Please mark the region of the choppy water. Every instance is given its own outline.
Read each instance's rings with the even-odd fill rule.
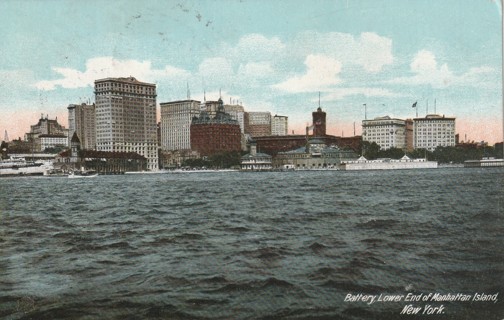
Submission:
[[[92,179],[41,178],[6,178],[0,180],[0,318],[6,319],[415,319],[410,315],[400,314],[407,302],[372,303],[344,302],[346,294],[466,293],[499,293],[498,302],[459,302],[429,303],[446,308],[442,316],[422,315],[421,319],[502,319],[504,315],[504,172],[503,168],[471,169],[458,168],[408,171],[344,172],[226,173],[102,176]],[[412,303],[423,307],[425,303]]]

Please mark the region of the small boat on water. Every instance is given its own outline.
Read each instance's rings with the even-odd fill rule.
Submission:
[[[68,176],[68,178],[92,178],[98,176],[98,175],[99,174],[94,171],[72,171]]]

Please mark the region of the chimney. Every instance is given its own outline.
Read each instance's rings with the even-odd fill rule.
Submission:
[[[255,142],[251,142],[250,147],[250,155],[252,156],[256,156],[257,152],[257,146]]]

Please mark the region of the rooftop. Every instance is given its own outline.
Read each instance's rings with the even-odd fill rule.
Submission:
[[[106,82],[110,81],[126,83],[141,85],[157,86],[155,85],[157,84],[148,83],[139,81],[135,78],[131,76],[129,77],[111,78],[107,78],[95,80],[95,84],[101,82]]]

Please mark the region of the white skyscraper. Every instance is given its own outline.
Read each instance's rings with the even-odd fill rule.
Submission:
[[[388,116],[378,117],[372,120],[362,120],[362,131],[363,129],[362,137],[363,141],[374,142],[380,146],[382,150],[393,148],[406,149],[406,121],[401,119],[395,119]]]
[[[152,170],[158,170],[158,162],[157,132],[156,115],[156,85],[139,81],[132,77],[126,78],[108,78],[95,81],[96,109],[96,146],[98,151],[125,152],[135,152],[147,158],[147,169]]]
[[[279,135],[283,136],[288,134],[288,117],[286,116],[282,116],[276,115],[272,117],[271,126],[271,135]]]
[[[177,150],[187,150],[191,149],[190,134],[190,127],[193,116],[199,116],[200,110],[200,101],[192,100],[180,100],[182,101],[177,101],[162,103],[160,104],[161,114],[161,149],[166,151]]]
[[[455,117],[447,117],[434,114],[430,114],[423,118],[415,118],[413,127],[414,135],[414,149],[426,149],[429,151],[433,151],[439,146],[455,146]]]

